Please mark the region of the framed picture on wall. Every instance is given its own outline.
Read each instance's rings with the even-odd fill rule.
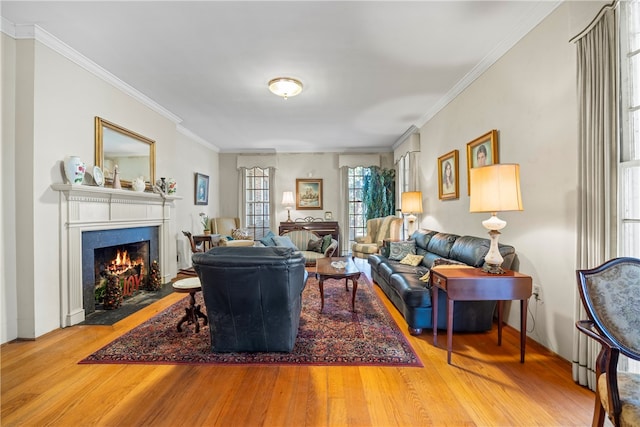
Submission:
[[[458,150],[454,150],[438,158],[438,179],[439,199],[444,200],[455,199],[459,198],[459,169]]]
[[[467,168],[468,194],[470,194],[470,175],[469,170],[472,168],[495,164],[499,164],[497,130],[492,130],[475,139],[467,144]]]
[[[323,209],[323,179],[296,179],[296,210],[319,210]]]
[[[195,205],[208,205],[209,185],[209,176],[199,173],[195,173]]]

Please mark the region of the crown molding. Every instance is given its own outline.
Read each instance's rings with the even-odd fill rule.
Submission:
[[[198,143],[206,148],[210,149],[218,153],[220,152],[220,148],[213,144],[207,141],[191,131],[183,126],[179,124],[176,127],[176,129],[179,133],[192,140]]]
[[[17,40],[24,39],[34,39],[53,50],[74,63],[125,93],[144,105],[166,118],[177,124],[183,120],[142,93],[69,46],[37,25],[30,24],[26,25],[20,24],[16,25],[2,18],[2,31]]]
[[[552,2],[544,2],[535,5],[525,19],[518,23],[508,35],[468,73],[441,99],[414,124],[419,128],[423,126],[447,105],[459,95],[479,77],[540,23],[556,9],[565,0],[556,0]]]

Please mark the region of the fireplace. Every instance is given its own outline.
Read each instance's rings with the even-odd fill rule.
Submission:
[[[85,320],[85,306],[88,310],[95,306],[93,292],[86,293],[84,289],[87,282],[93,287],[95,281],[94,248],[108,246],[149,240],[149,261],[158,260],[160,281],[165,284],[177,275],[176,238],[184,239],[177,234],[175,216],[175,201],[182,198],[174,195],[167,196],[154,193],[85,185],[61,184],[52,184],[52,189],[59,192],[60,262],[60,323],[62,327],[78,324]],[[139,232],[145,229],[154,236],[132,238],[126,234]],[[114,237],[121,232],[125,234],[123,240],[116,241]],[[95,239],[88,246],[84,239]]]
[[[134,295],[141,289],[148,279],[151,263],[158,260],[158,238],[159,232],[158,227],[138,227],[134,228],[88,231],[82,232],[82,260],[83,304],[86,316],[101,306],[106,282],[109,275],[115,275],[122,290],[122,294],[124,298]]]

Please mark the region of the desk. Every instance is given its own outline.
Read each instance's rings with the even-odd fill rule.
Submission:
[[[200,243],[203,243],[203,247],[204,253],[210,249],[215,246],[218,246],[220,238],[220,234],[211,234],[207,235],[193,235],[192,237],[197,248]]]
[[[504,274],[499,275],[486,273],[479,268],[437,268],[431,269],[432,299],[433,325],[433,335],[434,345],[437,345],[438,288],[447,293],[447,362],[451,365],[454,301],[459,300],[473,301],[484,300],[498,300],[498,345],[501,346],[502,336],[502,316],[504,300],[520,300],[521,354],[520,361],[524,364],[525,356],[527,309],[528,299],[532,293],[532,277],[514,271],[506,270]]]

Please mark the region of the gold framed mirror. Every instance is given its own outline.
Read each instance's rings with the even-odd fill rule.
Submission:
[[[155,182],[155,141],[101,118],[95,116],[95,165],[102,169],[106,185],[112,185],[114,176],[114,169],[117,164],[122,188],[130,188],[134,179],[142,176],[146,184],[148,191]]]

